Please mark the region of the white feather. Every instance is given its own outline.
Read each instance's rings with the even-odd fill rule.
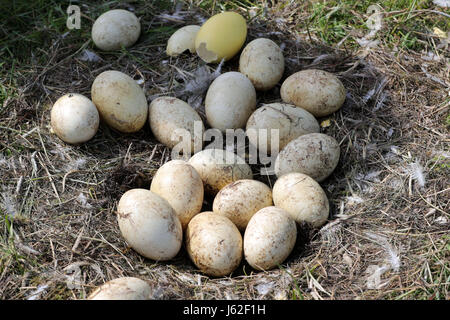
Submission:
[[[426,182],[423,170],[423,168],[418,161],[414,162],[415,163],[410,164],[411,175],[412,179],[416,180],[416,181],[421,188],[423,188],[424,187]]]

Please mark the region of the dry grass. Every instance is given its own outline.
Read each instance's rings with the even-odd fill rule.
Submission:
[[[150,102],[156,95],[175,95],[185,98],[181,93],[186,82],[203,63],[195,55],[185,54],[175,59],[165,56],[165,44],[172,31],[185,24],[198,23],[210,13],[192,7],[174,19],[163,18],[160,8],[149,5],[137,6],[145,32],[138,44],[126,51],[111,53],[98,53],[102,60],[97,62],[84,61],[79,57],[84,47],[94,51],[91,43],[74,43],[68,38],[55,38],[50,47],[42,48],[48,58],[46,62],[31,62],[16,72],[14,85],[2,84],[12,90],[0,110],[0,175],[1,179],[0,256],[0,299],[83,299],[98,285],[119,276],[135,276],[147,280],[153,288],[154,299],[449,299],[450,271],[449,139],[448,52],[436,51],[442,57],[435,61],[425,61],[420,53],[388,51],[381,45],[368,51],[327,47],[308,35],[299,36],[291,24],[305,13],[297,7],[274,8],[251,22],[247,41],[263,36],[271,38],[283,47],[287,65],[285,76],[299,70],[312,67],[327,70],[339,76],[348,90],[346,102],[339,112],[322,120],[330,119],[330,126],[322,128],[322,132],[334,136],[341,143],[341,159],[333,175],[322,184],[331,202],[330,222],[320,230],[301,229],[295,250],[280,268],[267,272],[255,272],[244,262],[229,278],[210,278],[199,273],[183,249],[172,262],[157,263],[143,258],[128,247],[119,232],[115,214],[117,201],[126,190],[137,187],[148,188],[153,174],[169,157],[170,151],[155,140],[147,125],[137,134],[120,134],[103,125],[93,140],[79,146],[66,145],[49,131],[49,110],[58,97],[69,92],[78,92],[90,96],[90,86],[97,75],[107,69],[119,70],[144,81],[143,87]],[[258,104],[280,100],[278,87],[269,92],[258,94]],[[222,72],[237,69],[237,59],[224,64]],[[205,210],[211,207],[211,199],[206,199]],[[85,29],[93,23],[83,19]],[[257,176],[261,180],[267,182],[267,177]]]

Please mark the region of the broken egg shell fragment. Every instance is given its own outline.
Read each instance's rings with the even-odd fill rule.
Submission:
[[[195,39],[198,32],[201,26],[193,25],[188,25],[177,30],[169,39],[167,43],[166,53],[170,56],[177,56],[188,50],[192,53],[196,53],[195,46]]]

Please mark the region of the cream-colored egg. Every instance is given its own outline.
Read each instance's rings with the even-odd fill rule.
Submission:
[[[140,279],[132,277],[121,277],[109,281],[105,283],[93,291],[88,298],[88,300],[150,300],[151,289],[148,283]]]
[[[245,42],[247,34],[247,27],[245,19],[240,14],[233,12],[222,12],[208,19],[201,27],[196,36],[195,43],[196,52],[201,59],[208,63],[220,62],[223,58],[226,61],[230,59],[237,54]]]
[[[207,120],[211,127],[219,129],[223,132],[227,129],[232,129],[243,128],[252,112],[256,109],[256,92],[250,80],[244,75],[238,72],[226,72],[215,79],[210,86],[207,92],[205,100],[205,111]]]
[[[194,217],[188,225],[186,232],[186,247],[189,255],[194,264],[204,273],[208,275],[217,277],[229,275],[238,267],[242,259],[242,236],[237,228],[228,218],[216,214],[212,212],[202,212]]]
[[[182,241],[182,229],[180,221],[176,213],[167,201],[160,196],[148,190],[142,189],[131,189],[122,195],[117,208],[117,212],[119,227],[123,237],[134,250],[143,256],[155,260],[160,261],[169,260],[176,256],[181,247]]]
[[[296,223],[289,213],[280,208],[272,206],[261,209],[255,213],[249,222],[245,232],[243,242],[245,260],[255,269],[260,270],[269,270],[284,262],[294,248],[297,235]]]
[[[239,71],[249,78],[256,90],[268,90],[273,88],[280,80],[283,75],[285,65],[282,51],[278,45],[270,39],[263,38],[259,38],[252,41],[246,45],[241,54],[239,62]]]
[[[293,74],[286,79],[281,86],[280,93],[282,100],[287,103],[293,104],[306,110],[317,117],[321,117],[326,116],[336,111],[341,108],[345,100],[346,94],[346,90],[341,81],[333,74],[322,70],[312,69],[308,69]]]
[[[180,143],[180,149],[193,153],[202,149],[203,142],[202,136],[204,131],[204,126],[202,120],[196,111],[187,103],[179,99],[171,97],[159,97],[152,101],[149,107],[149,121],[151,130],[156,139],[171,149]],[[199,130],[194,130],[196,125]]]
[[[213,202],[213,212],[217,214],[225,216],[231,220],[236,225],[240,231],[244,231],[249,221],[255,213],[261,209],[272,205],[272,191],[267,185],[259,181],[247,179],[242,179],[231,183],[222,188],[216,196]]]
[[[85,142],[91,139],[97,132],[99,125],[99,114],[95,106],[90,99],[80,94],[71,93],[63,96],[58,99],[53,106],[51,112],[51,127],[55,134],[62,140],[71,144],[77,144]]]
[[[100,49],[105,51],[118,50],[122,47],[130,47],[138,40],[141,30],[141,26],[139,20],[134,13],[121,9],[116,9],[105,12],[97,18],[92,28],[92,38],[96,46]]]
[[[91,90],[92,101],[96,106],[102,119],[111,127],[119,131],[127,133],[135,132],[141,129],[144,125],[147,119],[148,109],[147,101],[143,90],[132,78],[122,72],[110,70],[103,72],[94,79]]]
[[[202,179],[204,186],[206,192],[213,195],[228,184],[237,180],[246,179],[252,179],[253,175],[250,166],[246,163],[244,159],[233,153],[222,149],[206,149],[197,153],[190,158],[188,162],[196,169]]]
[[[177,214],[184,231],[192,217],[200,212],[203,204],[203,198],[204,194],[203,183],[200,176],[192,166],[183,160],[171,160],[158,169],[152,180],[150,190],[167,200]]]
[[[191,53],[195,53],[195,39],[198,32],[201,26],[193,25],[189,25],[183,27],[179,29],[174,33],[172,35],[169,39],[167,43],[166,53],[170,56],[177,56],[184,52],[188,49]]]
[[[251,144],[257,147],[257,149],[270,155],[272,147],[276,153],[283,149],[288,143],[302,135],[310,133],[316,133],[320,132],[320,128],[319,124],[313,115],[301,108],[291,105],[283,103],[270,103],[262,106],[252,113],[247,122],[246,129],[247,135]],[[276,147],[276,142],[278,142],[278,147]]]
[[[327,221],[329,213],[329,204],[328,199],[324,191],[316,181],[307,175],[300,173],[290,173],[280,177],[275,183],[273,189],[273,199],[275,206],[287,211],[296,222],[301,223],[306,222],[314,227],[318,227],[322,225]]]
[[[278,177],[291,172],[298,172],[306,174],[319,182],[327,178],[334,170],[339,162],[340,152],[339,143],[333,137],[320,133],[309,133],[301,136],[289,142],[283,150],[279,153],[275,162],[275,172]]]

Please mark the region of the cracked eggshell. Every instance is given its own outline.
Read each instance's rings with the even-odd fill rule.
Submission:
[[[193,25],[189,25],[183,27],[179,29],[174,33],[172,35],[169,39],[167,43],[166,53],[170,56],[177,56],[184,52],[188,49],[191,53],[195,53],[195,39],[198,32],[201,26]]]
[[[292,105],[281,103],[274,103],[264,105],[256,110],[248,119],[246,127],[247,135],[251,144],[267,154],[271,153],[272,141],[276,141],[276,134],[271,134],[271,129],[278,130],[278,148],[274,145],[275,152],[281,150],[291,141],[302,135],[310,133],[316,133],[320,132],[320,125],[312,114],[301,108]],[[267,134],[266,136],[259,130],[266,130]]]
[[[201,59],[207,63],[214,63],[219,62],[223,59],[226,61],[230,59],[237,54],[245,42],[247,34],[247,28],[246,21],[240,14],[233,12],[224,12],[215,15],[208,19],[201,27],[196,36],[195,43],[196,52]]]
[[[59,98],[54,104],[51,111],[51,127],[55,134],[62,140],[71,144],[77,144],[85,142],[91,139],[97,132],[99,125],[99,114],[97,109],[91,100],[81,94],[69,93]]]
[[[286,79],[281,86],[280,93],[282,100],[287,103],[293,104],[306,110],[317,117],[322,117],[331,114],[341,108],[345,100],[346,94],[346,89],[340,80],[333,74],[322,70],[312,69],[308,69],[293,74]]]
[[[131,189],[122,196],[117,207],[119,227],[123,237],[134,250],[143,256],[154,260],[161,261],[169,260],[176,256],[182,244],[182,229],[180,221],[174,209],[170,206],[169,202],[157,194],[145,189]]]
[[[92,38],[95,45],[100,49],[105,51],[120,50],[121,46],[128,47],[132,46],[139,38],[141,30],[141,26],[139,20],[135,15],[135,14],[129,11],[121,9],[114,9],[106,12],[99,16],[94,23],[92,29]]]
[[[151,288],[148,283],[140,279],[133,277],[121,277],[109,281],[105,283],[93,291],[88,298],[88,300],[150,300]]]
[[[272,206],[261,209],[255,213],[249,222],[245,232],[243,242],[245,260],[255,269],[260,270],[269,270],[284,262],[294,248],[297,235],[297,230],[296,223],[289,213],[280,208]]]
[[[201,150],[203,143],[202,137],[204,130],[204,126],[202,120],[196,111],[187,103],[179,99],[171,97],[159,97],[152,101],[149,107],[149,121],[151,130],[157,140],[172,149],[178,144],[182,143],[183,150],[187,150],[193,153],[197,150]],[[196,121],[198,124],[199,132],[195,132],[194,127]],[[184,133],[189,133],[189,140],[183,139]],[[194,147],[197,142],[197,148]]]
[[[96,106],[102,119],[111,127],[121,132],[128,133],[139,131],[144,125],[147,119],[148,109],[147,101],[143,90],[132,78],[122,72],[110,70],[103,72],[95,78],[91,88],[92,101]]]
[[[158,169],[152,180],[150,190],[167,200],[175,211],[182,225],[184,231],[192,217],[200,212],[203,204],[203,198],[204,194],[203,183],[200,176],[194,168],[184,160],[171,160]]]
[[[247,179],[241,179],[227,185],[218,192],[213,202],[213,212],[217,214],[222,215],[228,218],[237,226],[240,231],[244,231],[249,221],[256,212],[261,209],[272,205],[272,191],[267,185],[259,181]]]
[[[190,258],[197,267],[204,273],[208,275],[217,277],[229,275],[238,267],[242,259],[242,236],[237,228],[228,218],[216,214],[212,212],[202,212],[195,216],[188,225],[186,232],[186,247]]]
[[[243,128],[252,112],[256,109],[256,92],[250,80],[244,75],[238,72],[226,72],[215,79],[210,86],[207,92],[205,100],[205,111],[207,120],[211,127],[219,129],[223,132],[227,129],[234,129]]]
[[[306,222],[314,227],[318,227],[324,224],[327,220],[329,213],[329,204],[328,199],[324,191],[316,181],[307,175],[300,173],[289,173],[279,178],[275,183],[273,189],[273,199],[275,206],[287,211],[296,222],[300,224]]]
[[[237,180],[246,179],[252,179],[253,175],[250,166],[246,163],[244,159],[233,153],[222,149],[206,149],[193,155],[188,161],[196,170],[199,174],[203,182],[206,193],[213,195],[217,194],[220,190],[228,184]]]
[[[309,133],[301,136],[291,141],[285,147],[278,155],[275,162],[275,173],[278,177],[291,172],[300,172],[308,175],[317,181],[320,182],[327,178],[334,170],[339,162],[340,152],[339,144],[333,137],[320,133]]]
[[[263,38],[259,38],[248,43],[241,53],[239,63],[239,71],[249,78],[256,90],[268,90],[273,88],[279,82],[283,75],[285,66],[283,54],[280,48],[276,43],[269,39]]]

